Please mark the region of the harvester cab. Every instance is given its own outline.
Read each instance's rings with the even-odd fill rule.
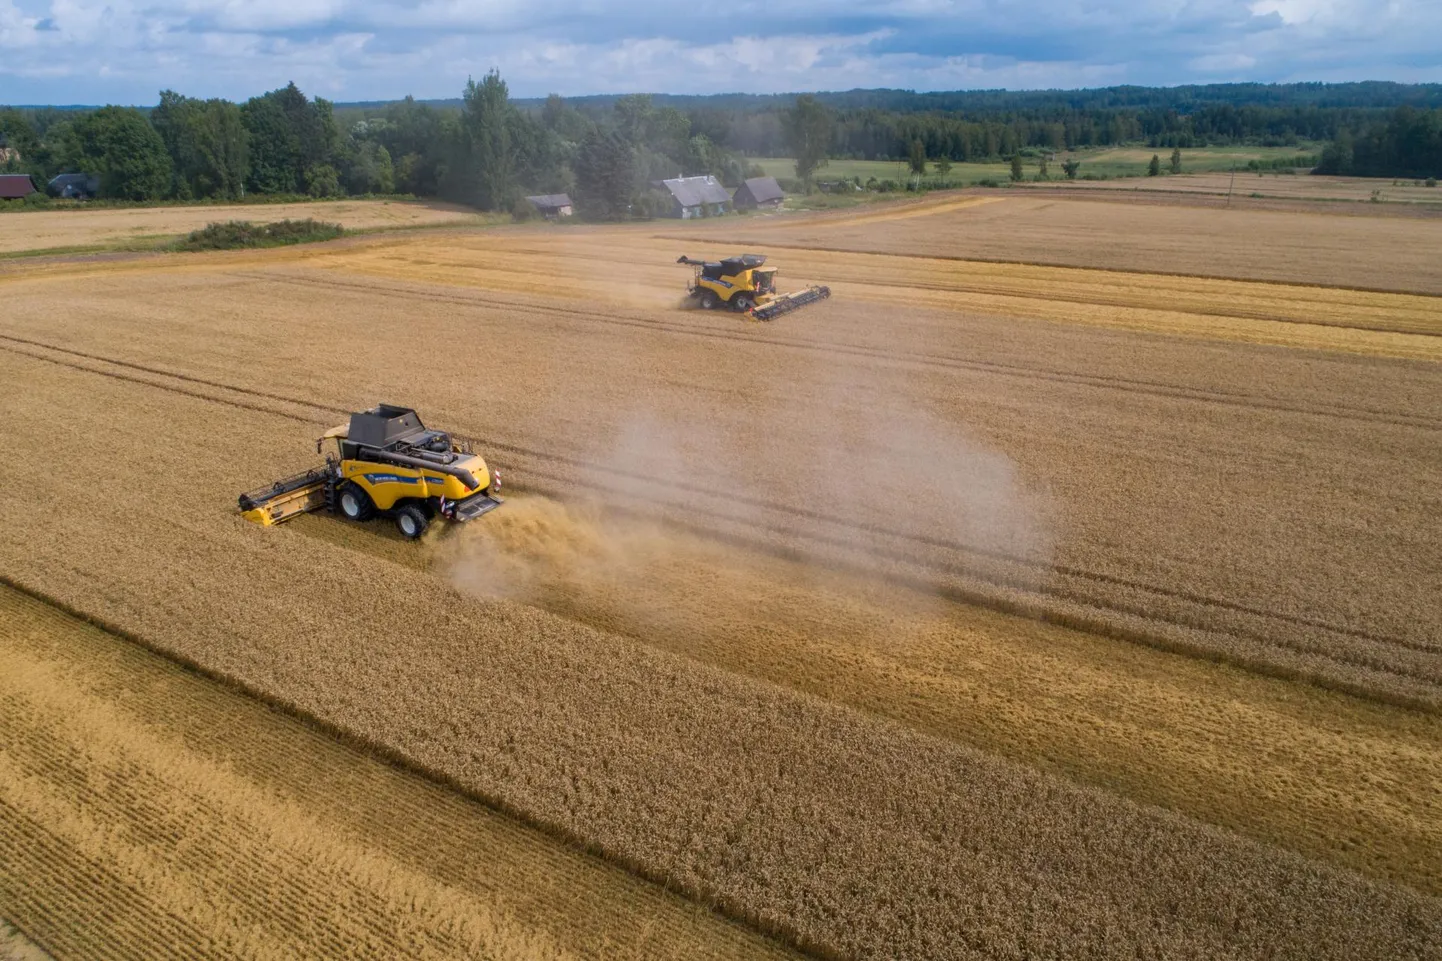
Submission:
[[[766,256],[746,253],[716,261],[695,260],[684,255],[678,258],[677,263],[695,267],[693,278],[688,287],[688,294],[701,308],[710,310],[725,307],[744,313],[756,320],[764,321],[830,297],[830,287],[812,286],[800,291],[777,295],[776,290],[776,267],[764,267]]]
[[[464,441],[456,441],[448,433],[426,428],[414,409],[385,404],[352,414],[348,423],[329,429],[315,443],[320,454],[327,440],[335,441],[335,452],[327,454],[325,464],[239,496],[239,507],[244,518],[268,527],[312,511],[334,511],[353,521],[364,521],[379,513],[392,517],[404,538],[418,539],[436,517],[457,523],[472,520],[500,506],[500,478]]]

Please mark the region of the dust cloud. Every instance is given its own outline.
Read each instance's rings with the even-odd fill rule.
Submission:
[[[779,390],[748,412],[719,407],[704,422],[641,404],[614,421],[594,445],[585,486],[609,492],[589,503],[521,493],[455,541],[437,567],[459,587],[477,595],[529,604],[614,632],[663,643],[713,660],[777,631],[843,643],[897,643],[913,632],[934,631],[950,605],[934,594],[885,579],[890,549],[918,541],[964,548],[972,556],[1020,559],[1028,571],[1044,571],[1052,550],[1043,496],[1028,488],[1010,459],[969,434],[968,429],[869,384],[859,384],[842,379],[810,391]],[[785,545],[781,552],[756,550],[669,523],[695,512]]]

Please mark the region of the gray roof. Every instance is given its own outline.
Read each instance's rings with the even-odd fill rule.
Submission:
[[[744,185],[755,202],[762,203],[775,200],[784,199],[785,194],[774,177],[747,178]]]
[[[661,181],[665,187],[682,207],[693,207],[705,204],[728,204],[732,197],[714,176],[702,176],[678,178]]]
[[[524,198],[538,207],[553,208],[572,206],[572,202],[567,194],[562,193],[558,194],[528,196]]]

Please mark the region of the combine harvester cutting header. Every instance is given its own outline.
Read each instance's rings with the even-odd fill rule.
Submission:
[[[764,268],[765,255],[741,254],[715,262],[696,260],[683,255],[676,262],[697,268],[687,294],[696,300],[702,309],[715,309],[724,306],[747,314],[755,320],[766,321],[830,297],[830,288],[825,286],[812,286],[800,291],[778,295],[775,290],[776,268]]]
[[[500,478],[464,443],[457,443],[445,432],[426,429],[413,409],[383,404],[369,410],[353,413],[348,424],[330,429],[315,442],[318,454],[327,438],[337,441],[337,453],[328,454],[324,465],[239,496],[239,507],[244,518],[268,527],[318,509],[339,513],[353,521],[365,521],[379,512],[391,515],[404,538],[418,539],[436,516],[458,523],[476,518],[499,506]]]

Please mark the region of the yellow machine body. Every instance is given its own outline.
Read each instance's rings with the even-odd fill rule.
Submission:
[[[722,303],[735,307],[734,299],[739,295],[748,301],[741,309],[767,305],[775,296],[775,277],[777,268],[757,268],[742,269],[739,273],[713,278],[706,277],[698,270],[694,283],[695,289],[712,291]]]
[[[456,466],[466,469],[478,480],[478,486],[468,488],[460,479],[419,468],[362,460],[340,460],[340,473],[343,478],[354,482],[366,491],[377,509],[390,510],[397,502],[407,499],[444,498],[448,500],[461,500],[489,486],[491,478],[488,467],[480,456],[471,454],[468,458],[456,462]]]
[[[352,521],[363,522],[379,511],[392,516],[404,537],[418,539],[435,517],[461,523],[480,516],[501,505],[499,476],[491,471],[482,457],[472,452],[468,442],[456,442],[448,433],[425,428],[414,409],[384,404],[352,414],[350,422],[328,430],[316,443],[316,454],[321,453],[325,441],[334,440],[336,451],[327,455],[325,464],[240,495],[238,502],[243,518],[263,526],[273,526],[308,512],[324,510],[340,513]]]
[[[688,293],[703,310],[726,308],[745,313],[752,319],[765,321],[830,297],[830,287],[814,286],[786,294],[778,294],[776,290],[776,268],[763,266],[766,256],[755,254],[740,254],[717,261],[696,260],[683,255],[676,262],[695,267],[693,279],[688,288]]]

